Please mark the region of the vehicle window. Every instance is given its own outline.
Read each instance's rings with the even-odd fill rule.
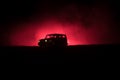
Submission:
[[[64,35],[47,35],[46,37],[47,39],[52,38],[66,38],[66,36]]]
[[[51,34],[50,38],[54,38],[53,34],[52,36]]]
[[[62,38],[65,38],[65,36],[62,36]]]
[[[50,38],[50,36],[46,36],[46,38]]]
[[[59,38],[62,38],[62,36],[59,36]]]

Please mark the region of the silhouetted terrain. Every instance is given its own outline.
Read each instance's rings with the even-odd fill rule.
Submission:
[[[108,45],[98,45],[100,46],[95,45],[91,46],[93,45],[90,46],[71,46],[64,48],[42,48],[35,46],[37,47],[26,47],[28,46],[21,47],[23,46],[19,47],[2,47],[0,48],[1,62],[5,64],[9,64],[7,63],[13,64],[11,63],[16,64],[30,64],[28,63],[33,64],[61,64],[74,63],[78,63],[78,64],[82,62],[104,62],[105,58],[105,54],[118,53],[120,53],[112,49],[117,45],[112,46]]]

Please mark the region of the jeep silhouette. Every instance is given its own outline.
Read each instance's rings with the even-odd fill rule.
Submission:
[[[68,45],[67,40],[67,38],[65,34],[47,34],[45,38],[44,39],[40,39],[38,43],[39,46],[42,47],[64,47]]]

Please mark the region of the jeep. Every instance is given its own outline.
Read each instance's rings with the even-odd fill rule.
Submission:
[[[40,39],[38,43],[39,46],[42,47],[64,47],[68,45],[67,40],[67,38],[65,34],[47,34],[45,38],[44,39]]]

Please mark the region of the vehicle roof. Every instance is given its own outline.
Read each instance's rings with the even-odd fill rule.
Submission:
[[[61,34],[56,33],[52,34],[47,34],[47,36],[67,36],[65,34]]]

